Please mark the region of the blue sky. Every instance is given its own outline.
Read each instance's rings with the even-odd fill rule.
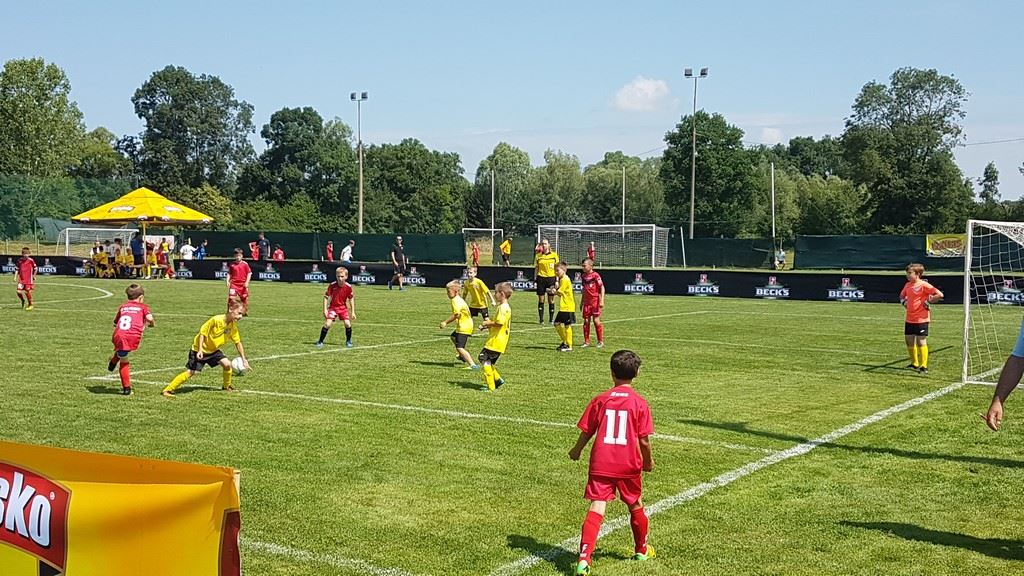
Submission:
[[[460,153],[468,177],[500,140],[522,147],[537,165],[547,147],[575,154],[585,164],[599,160],[605,151],[659,154],[663,136],[692,106],[692,82],[683,79],[683,67],[710,66],[710,77],[700,82],[697,107],[721,113],[744,130],[749,143],[772,143],[800,135],[839,134],[858,90],[869,80],[885,81],[898,66],[932,68],[958,77],[971,94],[964,126],[969,143],[1024,138],[1024,60],[1019,42],[1024,3],[1007,1],[715,2],[385,2],[230,2],[181,0],[162,2],[9,2],[0,21],[0,60],[40,56],[64,68],[89,127],[104,126],[118,134],[137,133],[143,128],[130,103],[131,94],[155,71],[170,64],[218,76],[254,107],[257,129],[282,106],[314,106],[325,118],[338,117],[355,127],[357,113],[348,93],[357,90],[370,92],[363,108],[363,139],[377,144],[414,136],[430,147]],[[1024,141],[959,148],[956,158],[967,176],[977,177],[990,159],[998,164],[1005,199],[1024,196],[1024,177],[1016,170],[1024,160]]]

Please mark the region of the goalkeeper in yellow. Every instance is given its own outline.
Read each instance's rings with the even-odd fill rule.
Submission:
[[[195,337],[189,353],[185,371],[177,375],[162,391],[163,396],[173,399],[175,390],[205,366],[213,367],[218,365],[222,367],[223,391],[236,391],[232,384],[232,369],[231,362],[220,349],[229,340],[233,342],[247,370],[251,369],[244,350],[237,327],[237,323],[244,313],[244,304],[235,296],[230,296],[226,313],[213,316],[204,323]]]
[[[508,344],[512,314],[508,301],[513,293],[511,285],[507,282],[496,284],[494,293],[497,301],[497,307],[494,317],[484,321],[480,329],[489,331],[489,335],[481,352],[478,357],[481,364],[485,383],[488,390],[493,391],[506,383],[495,367],[500,355],[505,352]]]
[[[557,349],[561,352],[568,352],[572,351],[573,336],[572,331],[572,326],[575,322],[575,316],[576,306],[572,282],[567,275],[567,264],[563,261],[556,264],[556,281],[550,293],[558,295],[559,305],[559,311],[554,320],[554,326],[561,339],[561,343]]]

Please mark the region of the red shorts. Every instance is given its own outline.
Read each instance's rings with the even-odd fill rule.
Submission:
[[[349,312],[347,307],[341,307],[339,308],[330,308],[327,313],[327,319],[334,320],[341,319],[339,320],[347,321],[350,319]]]
[[[116,351],[121,351],[128,352],[137,350],[141,342],[141,338],[133,335],[126,335],[119,331],[114,333],[112,338],[112,342]]]
[[[597,303],[592,303],[584,302],[582,306],[582,314],[584,319],[593,318],[597,318],[601,316],[601,309]]]
[[[243,304],[247,304],[248,300],[248,289],[244,286],[230,286],[228,293],[229,297],[233,296],[237,296],[241,300]]]
[[[17,286],[17,290],[22,290],[29,291],[33,290],[34,286],[33,284],[29,283],[18,283]]]
[[[613,501],[617,492],[624,503],[630,506],[640,501],[642,493],[642,475],[630,478],[615,478],[603,476],[589,475],[584,496],[587,500],[596,501]]]

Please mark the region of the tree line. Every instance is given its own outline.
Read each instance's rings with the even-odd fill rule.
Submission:
[[[689,223],[691,130],[696,123],[696,235],[703,237],[763,237],[771,235],[771,165],[775,167],[776,217],[778,235],[945,232],[962,230],[966,218],[1022,219],[1024,204],[1000,199],[998,170],[991,162],[979,179],[966,178],[954,162],[953,149],[963,143],[962,123],[968,93],[958,80],[935,71],[901,67],[885,82],[868,82],[855,97],[842,135],[792,138],[787,144],[747,146],[743,131],[720,114],[701,111],[684,117],[665,134],[663,154],[645,159],[615,151],[585,167],[569,152],[548,149],[537,164],[525,151],[501,141],[477,167],[470,181],[457,153],[432,150],[416,139],[365,146],[365,232],[454,233],[465,227],[490,227],[492,179],[495,190],[495,227],[530,235],[538,224],[614,224],[622,221],[622,188],[626,188],[626,222],[679,226]],[[351,127],[338,119],[324,119],[313,107],[283,108],[273,113],[258,132],[267,146],[257,155],[249,139],[256,131],[252,107],[219,78],[170,65],[153,73],[129,98],[144,127],[142,133],[117,136],[101,126],[87,130],[64,71],[38,58],[6,61],[0,76],[0,234],[10,237],[26,234],[36,216],[66,218],[142,184],[214,216],[218,230],[355,231],[358,185],[357,151]]]

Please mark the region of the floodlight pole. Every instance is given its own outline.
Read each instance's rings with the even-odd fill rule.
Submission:
[[[368,99],[368,92],[352,92],[350,96],[350,100],[357,102],[357,135],[358,157],[358,233],[363,234],[364,193],[363,148],[361,137],[361,103]]]
[[[491,215],[490,220],[491,236],[493,240],[493,233],[495,226],[495,176],[493,166],[492,166],[490,171],[491,189]]]
[[[695,75],[692,68],[686,68],[683,75],[687,78],[692,78],[694,82],[693,113],[691,117],[692,134],[691,153],[691,186],[689,234],[690,239],[694,239],[695,201],[695,175],[696,153],[696,125],[697,83],[698,79],[708,77],[708,68],[704,67],[699,70],[699,75]]]

